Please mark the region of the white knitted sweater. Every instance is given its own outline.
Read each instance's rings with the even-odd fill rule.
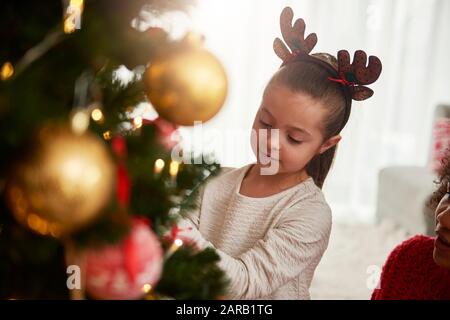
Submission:
[[[224,169],[219,176],[212,178],[200,192],[198,209],[180,223],[181,227],[193,226],[189,232],[186,227],[181,235],[193,239],[200,247],[211,246],[217,250],[221,258],[219,265],[226,273],[230,281],[230,285],[227,298],[234,299],[310,299],[309,288],[315,270],[328,244],[332,224],[331,211],[321,191],[310,178],[295,186],[271,196],[260,198],[255,198],[242,195],[239,192],[242,179],[252,164],[250,164],[238,169]]]

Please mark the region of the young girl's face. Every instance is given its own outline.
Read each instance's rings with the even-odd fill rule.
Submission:
[[[340,140],[340,136],[335,136],[324,142],[323,126],[327,111],[321,101],[301,92],[294,92],[285,86],[274,81],[266,87],[261,105],[257,113],[253,124],[252,149],[257,158],[257,163],[262,166],[269,166],[277,163],[278,173],[292,173],[304,171],[308,163],[314,156],[325,151],[336,144]],[[270,129],[278,129],[278,138],[272,133]],[[266,130],[266,135],[261,133]]]

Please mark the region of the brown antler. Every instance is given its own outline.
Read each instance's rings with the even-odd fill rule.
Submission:
[[[317,43],[317,35],[314,33],[309,34],[305,39],[305,23],[303,19],[297,19],[292,27],[293,11],[290,7],[285,7],[280,16],[280,26],[282,35],[285,42],[291,50],[291,52],[279,38],[275,38],[273,46],[274,50],[278,57],[285,61],[291,57],[292,53],[300,53],[308,55]]]
[[[367,56],[365,52],[361,50],[355,52],[352,65],[350,62],[350,56],[347,50],[342,50],[338,52],[338,68],[339,74],[342,74],[348,80],[363,85],[367,85],[375,82],[381,74],[382,66],[381,62],[378,57],[374,56],[370,56],[368,65],[366,67],[367,60]]]
[[[369,88],[364,86],[375,82],[381,74],[382,66],[381,61],[375,56],[370,56],[368,65],[366,67],[367,60],[367,56],[365,52],[361,50],[356,51],[353,59],[353,63],[350,63],[350,54],[345,50],[338,51],[338,72],[341,78],[343,78],[347,81],[354,84],[351,89],[353,99],[359,101],[365,100],[371,97],[374,92]]]
[[[347,50],[342,50],[338,52],[338,68],[339,78],[328,78],[331,80],[342,84],[350,88],[352,99],[359,101],[367,99],[373,95],[373,90],[365,86],[375,82],[381,74],[382,66],[381,61],[375,56],[370,56],[367,63],[367,56],[365,52],[361,50],[356,51],[352,63],[350,63],[350,56]],[[280,16],[280,26],[282,35],[284,42],[278,38],[274,39],[273,47],[275,52],[283,61],[282,66],[298,57],[308,56],[317,43],[317,34],[311,33],[305,39],[305,23],[303,19],[297,19],[292,27],[292,22],[294,14],[290,7],[285,7]],[[313,54],[312,57],[326,62],[335,70],[336,68],[335,63],[323,59]]]

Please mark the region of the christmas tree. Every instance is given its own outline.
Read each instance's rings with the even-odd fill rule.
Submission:
[[[200,250],[177,236],[176,221],[198,207],[199,189],[207,180],[220,172],[220,165],[205,156],[194,157],[178,149],[181,158],[175,159],[173,151],[179,144],[176,133],[179,125],[192,125],[196,120],[207,121],[215,115],[223,104],[226,93],[226,77],[220,64],[211,53],[202,48],[202,38],[188,33],[183,39],[173,40],[164,29],[155,27],[143,28],[144,20],[174,10],[186,11],[194,5],[191,1],[181,0],[54,0],[50,1],[2,1],[0,5],[0,155],[0,299],[71,298],[104,299],[214,299],[224,294],[227,282],[224,274],[217,266],[218,256],[213,249]],[[120,80],[117,70],[126,67],[133,75],[129,81]],[[146,119],[145,113],[150,103],[158,113],[158,118]]]

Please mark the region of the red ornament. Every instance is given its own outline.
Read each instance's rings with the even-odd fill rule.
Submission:
[[[163,263],[163,253],[157,237],[150,229],[148,224],[141,219],[134,219],[131,231],[127,238],[121,243],[114,245],[110,245],[97,249],[89,249],[86,253],[86,291],[92,298],[99,299],[137,299],[143,296],[147,292],[143,289],[149,285],[152,287],[156,284],[160,277]]]
[[[114,152],[119,160],[124,160],[126,157],[127,152],[126,147],[126,142],[124,137],[121,136],[117,136],[112,139],[112,147],[114,151]]]
[[[128,173],[124,164],[120,164],[118,167],[117,188],[117,193],[118,201],[122,207],[128,207],[129,202],[130,198],[130,190],[131,184],[130,179],[128,175]]]
[[[131,184],[130,180],[126,166],[126,161],[127,151],[125,138],[121,136],[117,136],[112,139],[112,148],[118,160],[117,177],[117,196],[119,204],[123,207],[128,207],[130,196],[130,192]]]

